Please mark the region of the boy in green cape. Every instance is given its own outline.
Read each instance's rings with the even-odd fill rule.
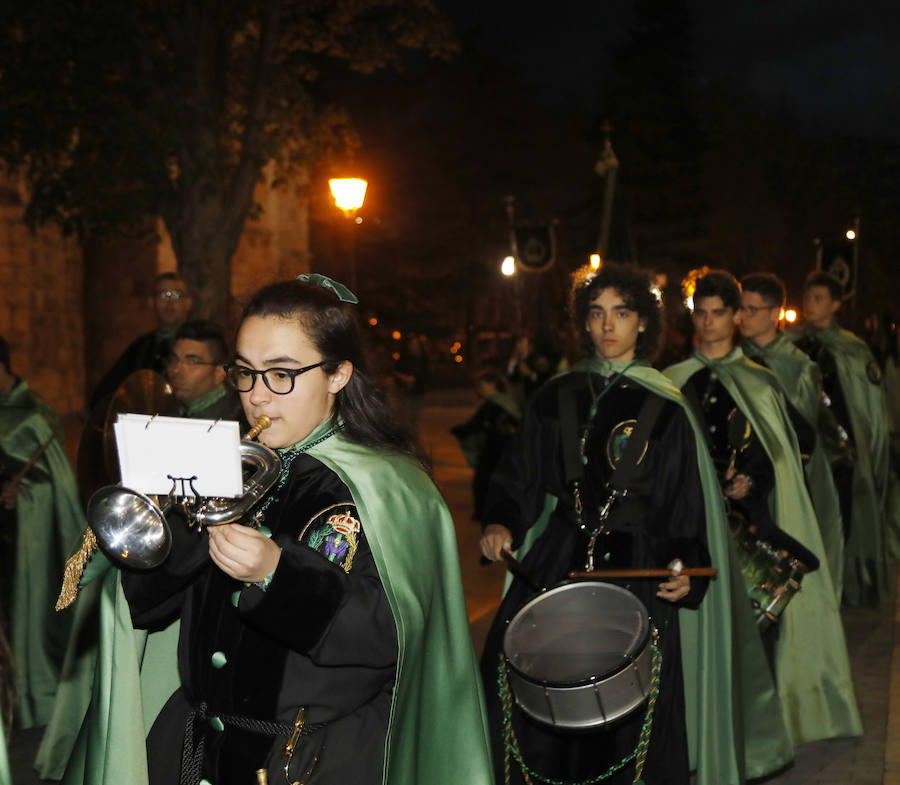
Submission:
[[[854,694],[839,610],[816,517],[805,486],[796,436],[791,425],[782,394],[771,372],[745,358],[740,348],[733,347],[733,335],[740,318],[740,287],[731,275],[723,271],[709,271],[697,278],[692,313],[700,344],[692,357],[665,370],[667,375],[695,403],[709,433],[708,440],[723,481],[723,492],[731,505],[738,505],[764,537],[771,537],[776,548],[797,548],[800,560],[818,558],[819,568],[804,576],[801,590],[782,613],[774,653],[774,668],[787,726],[794,744],[832,737],[861,735],[862,728]],[[737,445],[728,425],[741,421],[738,437],[745,442]]]
[[[806,281],[803,298],[804,326],[787,333],[787,337],[816,362],[822,372],[825,392],[840,424],[847,433],[855,452],[849,508],[844,522],[848,529],[845,551],[843,590],[844,601],[852,605],[877,606],[888,593],[888,543],[894,540],[900,527],[887,508],[889,477],[889,426],[880,370],[869,349],[863,341],[837,324],[836,315],[842,303],[843,291],[840,281],[824,271],[814,271]]]
[[[784,284],[774,275],[769,273],[757,273],[743,277],[739,329],[743,338],[741,346],[745,356],[772,371],[782,388],[799,438],[802,427],[812,432],[811,444],[801,447],[807,484],[816,514],[837,597],[840,599],[843,568],[843,537],[840,502],[824,444],[839,444],[838,425],[825,403],[820,370],[810,359],[785,338],[779,327],[781,313],[785,300]],[[836,459],[836,469],[839,473],[846,464]]]

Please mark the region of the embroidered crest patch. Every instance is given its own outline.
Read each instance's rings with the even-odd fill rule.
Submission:
[[[305,525],[298,538],[301,543],[318,552],[349,573],[358,545],[361,528],[360,522],[356,517],[356,507],[351,501],[333,505],[319,512]]]
[[[610,432],[607,442],[607,457],[610,467],[614,469],[621,460],[623,456],[624,452],[636,424],[636,419],[631,418],[618,423]],[[648,444],[645,442],[636,463],[640,464],[647,452]]]

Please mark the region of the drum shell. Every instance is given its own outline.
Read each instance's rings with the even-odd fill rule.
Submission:
[[[593,581],[563,584],[533,599],[518,612],[511,622],[504,639],[504,651],[507,662],[510,686],[517,705],[531,719],[560,730],[573,731],[597,729],[612,724],[629,715],[645,702],[650,690],[652,650],[650,644],[650,627],[646,612],[640,600],[622,587],[607,583]],[[516,656],[510,653],[510,630],[517,621],[522,622],[531,607],[558,592],[611,593],[631,597],[634,612],[641,615],[637,644],[630,652],[622,652],[620,665],[605,672],[597,673],[576,683],[538,678],[516,666]]]

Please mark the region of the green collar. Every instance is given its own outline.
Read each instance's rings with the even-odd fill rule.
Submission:
[[[694,350],[694,357],[700,361],[704,366],[712,367],[740,362],[744,359],[744,353],[740,346],[735,346],[729,353],[722,357],[712,359],[708,358],[698,350]]]
[[[189,417],[195,417],[202,412],[221,400],[226,396],[227,392],[224,384],[219,384],[211,390],[187,404],[183,404],[184,416]]]

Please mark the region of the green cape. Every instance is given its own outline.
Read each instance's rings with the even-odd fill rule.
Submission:
[[[2,723],[0,723],[0,785],[11,785],[11,777],[6,746],[4,729]]]
[[[814,511],[804,484],[796,436],[790,423],[782,395],[771,372],[745,358],[740,348],[735,348],[723,359],[709,360],[697,352],[690,358],[669,368],[664,372],[681,388],[693,374],[705,367],[715,373],[754,429],[772,463],[777,480],[770,503],[776,525],[803,544],[821,559],[820,569],[803,577],[802,589],[783,612],[776,652],[776,672],[778,688],[790,734],[795,744],[833,737],[862,735],[862,726],[856,703],[839,609]]]
[[[358,508],[368,541],[394,616],[398,635],[399,653],[385,757],[384,783],[395,785],[480,785],[494,782],[480,676],[469,629],[459,567],[455,529],[447,507],[430,478],[409,460],[355,444],[337,434],[310,448],[307,452],[332,470],[346,483]],[[314,441],[331,426],[326,422],[306,438],[305,443]]]
[[[845,545],[844,598],[850,605],[877,604],[889,593],[886,544],[900,542],[900,522],[896,519],[900,511],[895,509],[889,522],[886,508],[889,478],[889,431],[887,407],[882,386],[874,381],[879,375],[878,367],[867,345],[852,333],[835,325],[824,329],[805,328],[785,334],[791,340],[796,341],[811,334],[826,348],[833,359],[851,422],[856,455],[854,465],[852,518],[849,537]]]
[[[779,770],[793,759],[792,746],[783,722],[781,707],[776,694],[730,540],[718,481],[699,426],[678,389],[665,377],[645,363],[609,362],[596,356],[580,361],[571,372],[592,372],[606,376],[620,372],[653,393],[676,403],[684,409],[694,431],[697,458],[704,494],[707,545],[713,565],[718,571],[698,609],[679,609],[685,700],[685,709],[691,767],[697,771],[696,785],[733,785]],[[540,521],[528,531],[516,557],[520,560],[543,531],[557,500],[549,494]]]
[[[57,435],[19,484],[17,504],[17,542],[11,618],[11,644],[15,660],[19,726],[25,728],[46,724],[51,713],[69,630],[68,620],[57,617],[53,609],[55,592],[61,581],[66,558],[85,526],[74,476],[64,448],[58,420],[50,407],[29,389],[25,381],[16,384],[10,392],[0,397],[0,458],[7,474],[12,475],[25,466],[31,457],[53,434]]]
[[[820,421],[823,398],[821,375],[817,365],[779,332],[775,339],[763,347],[746,338],[741,347],[748,358],[759,359],[776,377],[786,398],[816,432],[816,444],[804,470],[811,499],[816,515],[837,599],[841,598],[844,554],[844,543],[839,498],[821,436],[817,427]]]
[[[145,737],[163,704],[180,685],[177,667],[178,620],[156,633],[133,629],[129,608],[121,584],[121,572],[97,549],[86,566],[81,581],[79,595],[73,606],[60,613],[73,615],[73,630],[66,656],[57,700],[35,762],[35,767],[43,779],[62,779],[65,785],[148,785]]]

